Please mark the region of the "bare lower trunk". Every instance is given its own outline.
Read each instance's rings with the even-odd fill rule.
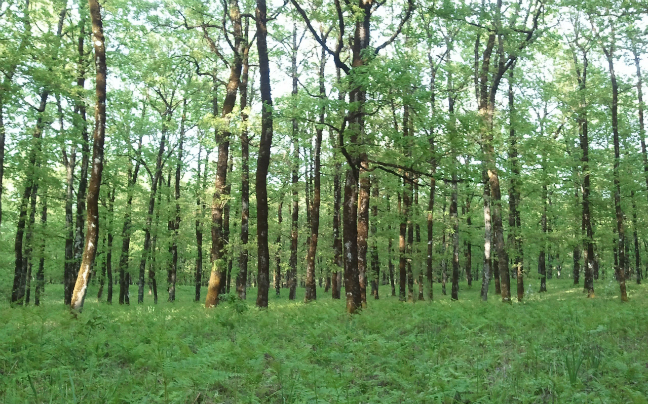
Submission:
[[[41,223],[41,239],[39,245],[39,265],[36,277],[35,300],[35,305],[39,307],[44,291],[45,280],[44,276],[45,256],[46,235],[45,237],[47,222],[47,200],[46,195],[43,195],[41,200],[42,202]]]
[[[482,278],[481,297],[482,301],[487,301],[488,292],[491,275],[491,226],[490,203],[490,188],[487,182],[484,183],[483,199],[484,225],[485,230],[484,237],[484,252],[483,263]],[[497,279],[496,281],[497,285],[499,283]],[[484,177],[487,177],[484,172]]]
[[[379,196],[379,188],[376,180],[374,178],[374,184],[372,190],[372,196],[374,200],[372,208],[371,237],[372,236],[371,258],[372,278],[372,294],[375,300],[379,300],[380,271],[380,266],[378,252],[377,232],[378,210],[377,204]]]
[[[256,305],[263,308],[268,306],[269,274],[268,226],[267,178],[271,149],[273,133],[272,99],[271,94],[270,74],[267,41],[267,17],[266,0],[257,0],[256,16],[257,36],[257,44],[259,60],[261,100],[263,105],[262,112],[262,122],[256,178],[257,220],[258,266],[257,280],[258,284],[258,292]]]
[[[81,264],[75,285],[70,306],[72,310],[82,311],[89,278],[90,270],[94,262],[99,229],[98,216],[98,201],[103,169],[104,141],[106,120],[106,62],[103,29],[100,6],[97,0],[89,0],[89,7],[91,15],[96,73],[96,91],[97,103],[95,109],[95,123],[93,139],[92,171],[88,189],[87,206],[87,231],[84,250]]]
[[[242,247],[239,259],[239,272],[236,279],[237,294],[241,300],[246,300],[248,267],[248,248],[247,246],[249,238],[249,143],[248,130],[248,92],[249,60],[248,55],[249,47],[248,43],[243,59],[243,64],[240,85],[239,84],[242,127],[241,134],[241,230],[240,239]],[[246,22],[246,29],[248,25]]]

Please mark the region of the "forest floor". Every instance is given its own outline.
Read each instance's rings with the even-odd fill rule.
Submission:
[[[461,283],[459,301],[453,302],[435,285],[434,302],[403,303],[388,295],[388,287],[381,287],[381,300],[369,299],[369,307],[359,315],[351,316],[344,314],[344,301],[334,301],[320,289],[317,303],[303,304],[303,289],[298,289],[298,302],[288,302],[286,289],[280,298],[271,297],[269,311],[254,309],[255,290],[249,290],[248,302],[226,302],[210,311],[192,301],[192,287],[179,287],[178,302],[153,305],[148,295],[144,305],[108,305],[96,299],[97,288],[91,288],[82,315],[74,320],[62,304],[62,290],[50,284],[42,307],[0,308],[0,403],[24,403],[648,403],[648,286],[629,283],[629,303],[620,303],[617,283],[611,280],[596,281],[596,298],[588,299],[568,280],[549,280],[547,294],[538,294],[539,281],[532,280],[523,303],[503,304],[492,290],[488,303],[479,301],[479,282],[471,288]]]

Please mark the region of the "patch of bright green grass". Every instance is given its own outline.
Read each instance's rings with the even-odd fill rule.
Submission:
[[[49,285],[43,307],[10,308],[6,304],[0,310],[0,403],[19,403],[648,403],[648,287],[629,284],[630,302],[623,304],[618,299],[618,285],[610,280],[596,282],[596,299],[586,299],[581,287],[573,287],[570,280],[551,280],[546,294],[537,293],[539,282],[532,280],[524,303],[502,304],[492,290],[488,303],[479,301],[479,283],[471,288],[462,283],[459,301],[453,302],[435,288],[435,302],[404,303],[388,295],[389,287],[381,287],[381,300],[369,299],[369,307],[356,317],[344,314],[344,301],[334,301],[319,288],[317,303],[303,304],[303,289],[298,289],[298,302],[288,302],[286,289],[278,299],[271,295],[269,310],[260,311],[254,307],[255,290],[250,290],[245,304],[231,300],[210,311],[191,301],[193,287],[179,287],[177,303],[169,304],[161,293],[157,307],[147,295],[145,305],[111,306],[96,300],[96,288],[91,288],[82,314],[74,321],[60,302],[62,290]]]

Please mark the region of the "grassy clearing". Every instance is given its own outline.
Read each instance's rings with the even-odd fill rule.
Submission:
[[[0,403],[463,403],[648,403],[648,286],[630,285],[630,302],[621,305],[615,281],[597,282],[597,298],[589,300],[567,280],[552,280],[547,294],[529,293],[524,304],[503,305],[493,294],[488,304],[478,301],[478,286],[460,288],[460,301],[452,302],[436,290],[435,302],[400,303],[384,287],[381,301],[369,301],[369,308],[360,315],[350,317],[344,314],[344,301],[333,301],[320,290],[318,302],[308,304],[289,302],[286,296],[271,299],[268,312],[253,308],[255,290],[247,303],[232,301],[209,311],[190,301],[193,289],[181,287],[177,304],[110,306],[88,297],[82,317],[72,320],[52,285],[44,306],[12,309],[5,305],[0,312]],[[527,289],[534,291],[540,286],[536,280]]]

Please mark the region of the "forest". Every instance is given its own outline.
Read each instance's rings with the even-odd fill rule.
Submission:
[[[648,252],[648,164],[643,73],[648,69],[648,3],[644,0],[131,0],[0,0],[0,315],[0,402],[195,403],[648,403]]]

